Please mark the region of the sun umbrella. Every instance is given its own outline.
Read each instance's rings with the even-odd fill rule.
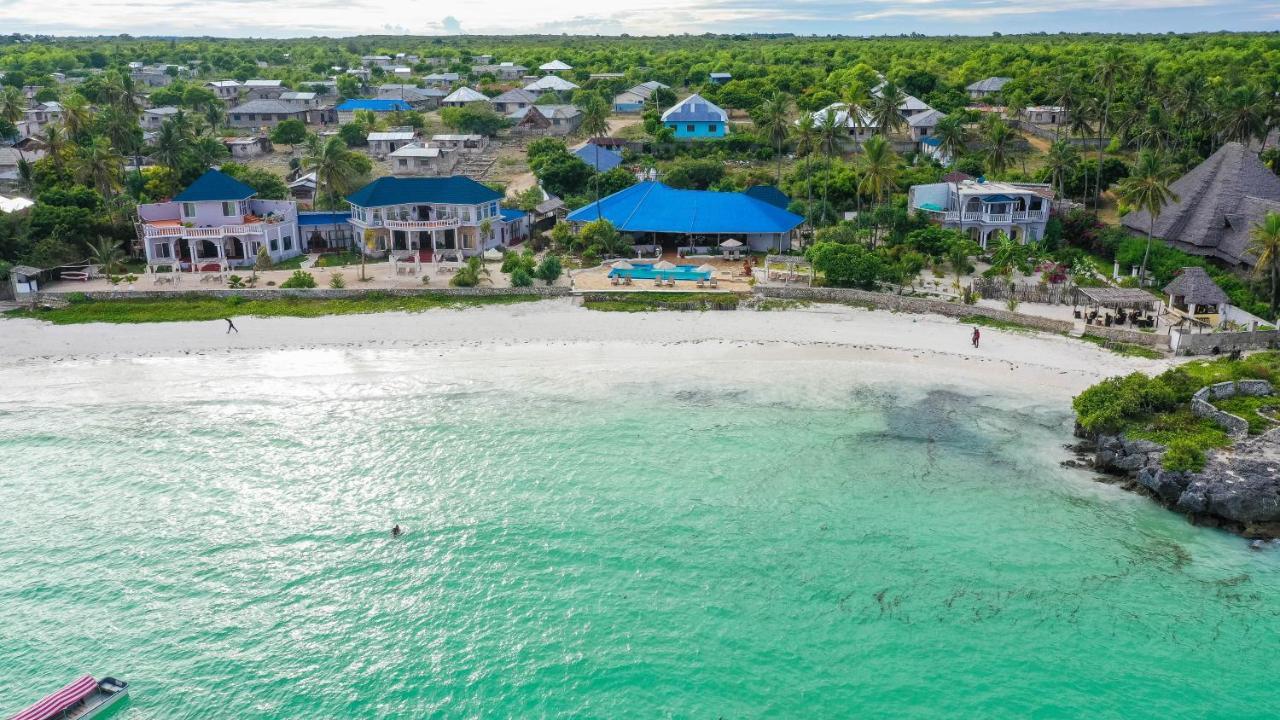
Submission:
[[[724,241],[720,245],[721,247],[734,248],[741,247],[742,243],[735,239],[729,239]]]
[[[716,270],[714,267],[708,264],[703,264],[696,269],[700,272],[714,274]]]
[[[634,266],[628,262],[624,260],[619,260],[621,261],[614,262],[611,267],[617,270],[630,270],[634,269]]]
[[[676,268],[674,264],[668,261],[663,260],[653,265],[654,270],[672,270]]]
[[[503,254],[501,251],[494,249],[488,249],[483,254],[483,259],[487,261],[499,261],[503,260]]]

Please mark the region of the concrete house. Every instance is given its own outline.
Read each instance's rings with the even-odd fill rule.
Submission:
[[[553,60],[549,62],[540,65],[538,69],[544,73],[551,74],[565,72],[573,69],[573,67],[559,60]]]
[[[718,138],[726,137],[728,130],[728,114],[723,110],[696,93],[684,99],[663,113],[661,120],[665,127],[673,130],[677,139],[692,140]]]
[[[513,89],[505,92],[492,99],[493,108],[498,113],[508,115],[513,112],[526,108],[535,104],[538,96],[526,90],[520,89]]]
[[[426,75],[423,79],[425,83],[429,86],[445,89],[451,88],[460,81],[460,76],[458,73],[448,72],[446,73],[435,73]]]
[[[370,132],[368,136],[368,153],[376,157],[385,157],[400,148],[414,143],[416,139],[416,132],[411,128],[401,128],[388,131]]]
[[[379,86],[376,99],[398,100],[408,103],[414,110],[432,110],[438,107],[441,100],[446,96],[445,92],[436,88],[420,88],[414,85],[390,83]]]
[[[515,121],[514,129],[518,131],[541,133],[551,135],[566,135],[572,133],[581,125],[583,118],[581,110],[572,105],[531,105],[507,115],[508,119]]]
[[[279,99],[283,93],[287,91],[280,80],[250,79],[243,84],[244,97],[248,100],[261,99]]]
[[[413,110],[409,103],[400,100],[384,99],[367,99],[350,99],[337,106],[336,111],[338,122],[344,124],[352,122],[357,111],[368,111],[380,115],[395,112],[403,112]]]
[[[161,107],[151,108],[142,111],[139,121],[141,127],[145,130],[158,130],[165,120],[169,119],[181,111],[179,108],[171,106],[165,106]]]
[[[859,144],[879,132],[880,128],[877,123],[867,110],[861,109],[856,113],[851,114],[848,110],[848,106],[844,103],[834,103],[813,113],[812,120],[815,126],[819,126],[826,121],[828,114],[832,115],[836,124],[846,129],[849,136]]]
[[[458,158],[458,153],[454,150],[417,143],[402,146],[388,155],[387,160],[391,165],[392,173],[397,176],[444,176],[452,174]]]
[[[461,260],[505,244],[511,240],[510,229],[499,208],[501,194],[468,177],[381,177],[347,197],[351,210],[350,224],[354,227],[358,243],[365,253],[379,255],[416,256],[424,261],[443,260]],[[489,233],[482,232],[481,224],[489,225]]]
[[[28,135],[34,135],[40,133],[49,125],[62,122],[64,112],[61,103],[54,101],[38,103],[25,111],[24,116]]]
[[[309,109],[319,107],[320,103],[317,93],[313,92],[287,91],[279,95],[279,100],[292,106],[304,109]]]
[[[1000,232],[1022,244],[1043,239],[1054,195],[1051,187],[1045,184],[984,182],[965,178],[964,180],[912,186],[908,194],[908,206],[911,210],[923,212],[944,227],[964,232],[985,250]]]
[[[264,135],[247,137],[227,137],[222,139],[222,143],[229,151],[233,160],[248,159],[265,155],[273,152],[273,146],[269,138]]]
[[[937,110],[931,108],[926,111],[914,114],[907,118],[907,122],[911,139],[918,142],[928,136],[932,136],[937,125],[947,115]]]
[[[1011,82],[1012,78],[1002,77],[991,77],[975,82],[967,86],[966,89],[971,99],[982,99],[999,94],[1007,83]]]
[[[205,82],[204,86],[213,92],[217,98],[225,102],[238,101],[241,85],[238,81],[232,79]]]
[[[1062,125],[1070,123],[1069,114],[1062,106],[1033,106],[1022,109],[1021,119],[1029,123],[1045,125]]]
[[[614,112],[621,113],[634,113],[643,112],[646,104],[655,92],[659,89],[668,89],[668,85],[655,81],[647,81],[614,96],[613,105]]]
[[[529,72],[527,67],[510,62],[505,62],[495,65],[491,64],[483,65],[479,65],[472,67],[472,72],[474,76],[487,75],[492,75],[497,79],[501,81],[514,81],[522,78]]]
[[[732,74],[727,72],[713,72],[709,74],[708,78],[711,84],[722,85],[732,80]]]
[[[294,119],[307,123],[307,110],[276,99],[258,99],[248,101],[229,110],[227,123],[229,127],[246,128],[273,127],[285,120]]]
[[[441,100],[441,107],[462,107],[470,104],[477,103],[490,104],[490,99],[481,93],[469,87],[464,86],[456,90]]]
[[[570,92],[579,88],[579,86],[556,75],[547,75],[526,85],[523,89],[528,92],[540,96],[547,92]]]
[[[293,201],[256,199],[253,188],[217,170],[210,169],[170,202],[137,205],[144,249],[148,266],[168,265],[185,271],[215,270],[253,265],[260,247],[266,247],[274,262],[301,254],[296,205]]]
[[[481,153],[488,144],[488,138],[483,135],[469,134],[438,134],[432,136],[430,142],[431,146],[467,153]]]

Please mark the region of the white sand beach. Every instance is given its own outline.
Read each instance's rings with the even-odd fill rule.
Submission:
[[[800,364],[830,364],[830,372],[812,373],[817,377],[849,371],[888,380],[903,375],[1003,394],[1033,392],[1046,397],[1067,398],[1104,377],[1140,370],[1154,373],[1174,361],[1127,358],[1068,337],[982,328],[981,348],[972,349],[969,339],[972,328],[949,318],[826,305],[779,311],[609,313],[586,310],[565,299],[534,303],[424,312],[329,316],[318,318],[235,318],[240,333],[227,334],[224,321],[140,324],[94,324],[57,326],[34,320],[0,319],[0,367],[10,379],[46,364],[211,355],[243,356],[261,351],[299,349],[418,349],[454,361],[521,365],[572,363],[576,375],[588,374],[594,365],[606,376],[615,364],[626,365],[629,373],[649,365],[657,372],[731,372],[764,380],[797,371]]]

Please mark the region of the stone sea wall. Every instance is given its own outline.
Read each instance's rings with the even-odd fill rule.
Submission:
[[[1280,331],[1266,330],[1267,331],[1206,333],[1201,334],[1187,333],[1176,333],[1173,339],[1173,347],[1176,355],[1197,355],[1212,354],[1216,347],[1218,353],[1225,354],[1236,350],[1245,351],[1273,348],[1280,344]]]
[[[953,303],[939,300],[852,289],[834,288],[782,287],[756,287],[754,293],[760,297],[852,304],[908,313],[931,313],[951,317],[980,316],[995,320],[1018,324],[1049,332],[1061,334],[1069,333],[1075,327],[1072,322],[1029,315],[986,307]]]
[[[353,288],[338,289],[328,288],[303,289],[263,288],[229,289],[194,289],[187,291],[160,291],[134,290],[75,292],[40,292],[35,295],[35,302],[65,302],[69,296],[82,297],[92,300],[160,299],[183,297],[204,297],[223,298],[238,296],[248,300],[266,300],[284,297],[299,297],[317,299],[353,299],[371,296],[445,296],[468,297],[512,296],[565,297],[572,292],[568,287],[538,287],[523,288],[496,288],[490,287],[460,288],[456,287],[375,289]]]
[[[1168,348],[1168,336],[1152,333],[1148,333],[1116,327],[1106,327],[1088,326],[1085,332],[1090,335],[1101,337],[1111,341],[1142,345],[1150,348],[1163,350]]]

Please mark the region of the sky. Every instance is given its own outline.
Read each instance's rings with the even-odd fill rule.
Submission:
[[[596,0],[462,0],[450,3],[433,0],[65,0],[0,0],[0,33],[18,32],[64,35],[132,34],[137,35],[207,35],[233,37],[302,37],[316,35],[337,37],[368,34],[448,35],[453,34],[545,34],[658,35],[688,33],[787,32],[804,35],[875,35],[917,32],[933,35],[979,35],[1036,32],[1177,32],[1280,29],[1280,0],[694,0],[613,0],[604,4]]]

